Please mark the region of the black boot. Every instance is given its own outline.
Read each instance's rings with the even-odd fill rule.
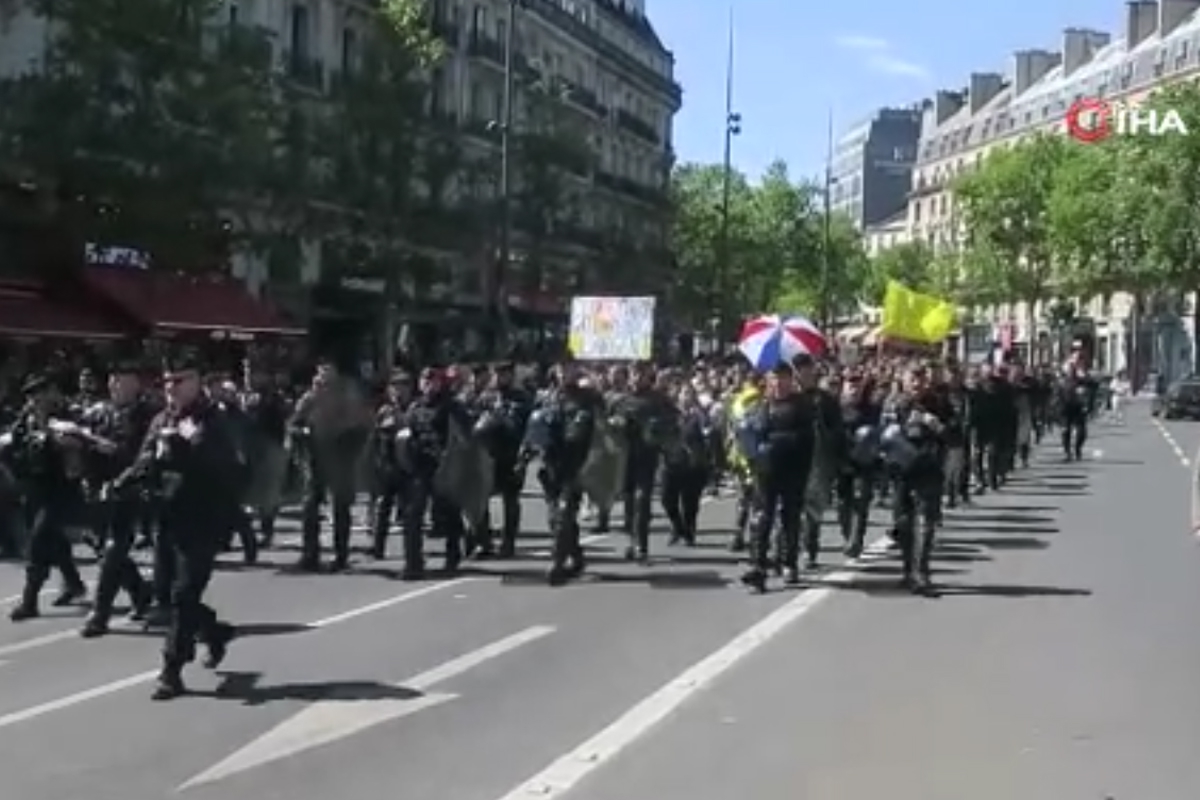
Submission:
[[[181,668],[173,665],[164,665],[157,679],[155,688],[151,696],[153,701],[168,701],[184,695],[186,691],[186,687],[182,679]]]

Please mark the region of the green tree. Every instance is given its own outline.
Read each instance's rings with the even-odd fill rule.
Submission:
[[[422,154],[440,122],[426,112],[430,73],[444,56],[444,47],[421,0],[384,0],[371,19],[357,53],[352,52],[343,70],[331,79],[329,96],[314,103],[309,116],[318,120],[330,170],[325,199],[329,211],[320,230],[334,268],[376,275],[385,280],[385,314],[381,341],[395,342],[395,307],[405,299],[405,286],[412,288],[428,283],[427,262],[418,251],[421,233],[437,224],[420,201],[416,184],[444,154],[430,151],[425,161]],[[390,353],[384,353],[385,362],[390,364]]]
[[[82,240],[105,240],[148,250],[160,262],[179,268],[223,262],[229,248],[248,245],[254,234],[229,220],[275,204],[268,193],[285,189],[269,179],[283,140],[276,137],[281,108],[274,75],[269,37],[261,30],[217,23],[223,4],[214,0],[184,0],[168,4],[153,0],[25,0],[23,7],[54,22],[41,68],[0,82],[0,147],[38,183],[45,209],[63,235]]]
[[[1141,180],[1138,174],[1143,167],[1137,152],[1139,145],[1119,140],[1109,140],[1099,144],[1070,148],[1058,166],[1048,205],[1048,233],[1059,289],[1082,298],[1125,290],[1139,296],[1158,287],[1163,279],[1156,260],[1150,258],[1146,222],[1155,201],[1156,189]]]
[[[1039,135],[1010,147],[994,149],[979,167],[956,180],[955,191],[967,230],[969,246],[978,249],[990,258],[967,261],[967,284],[982,296],[1022,301],[1027,303],[1029,335],[1035,337],[1037,324],[1035,304],[1049,297],[1054,285],[1053,259],[1048,230],[1049,204],[1058,168],[1072,144],[1059,136]],[[982,271],[970,269],[985,264],[990,268]]]
[[[931,249],[924,242],[914,241],[901,243],[881,251],[871,261],[871,268],[867,283],[864,287],[864,301],[872,305],[877,305],[881,303],[889,281],[896,281],[912,289],[919,291],[931,291],[935,289],[935,277],[932,271],[934,255]]]
[[[870,260],[859,232],[851,219],[843,214],[835,213],[830,218],[828,242],[828,260],[822,254],[819,261],[828,272],[821,279],[822,292],[821,316],[828,316],[830,322],[841,316],[856,312],[860,303],[864,300],[872,270]],[[825,250],[826,242],[823,235],[821,250]]]
[[[1190,81],[1169,85],[1148,100],[1151,107],[1178,112],[1191,128],[1191,135],[1131,136],[1122,141],[1121,171],[1124,176],[1122,195],[1141,222],[1143,253],[1135,253],[1127,261],[1141,256],[1148,283],[1173,295],[1195,291],[1200,284],[1200,143],[1196,132],[1200,130],[1200,87]],[[1200,307],[1193,309],[1194,320],[1200,320]],[[1200,346],[1199,332],[1195,345]]]
[[[535,290],[542,284],[562,234],[579,224],[582,212],[580,199],[574,190],[572,176],[578,178],[591,174],[595,158],[588,141],[588,121],[582,112],[567,105],[571,88],[566,82],[540,75],[520,89],[522,114],[511,140],[514,180],[511,211],[514,228],[519,234],[525,257],[519,268],[516,280]]]
[[[737,263],[739,270],[733,277],[740,292],[739,305],[747,311],[763,311],[778,306],[784,295],[793,304],[799,296],[795,291],[818,280],[821,244],[815,207],[816,190],[810,185],[796,183],[791,179],[785,162],[778,160],[770,165],[749,198],[749,240]],[[790,310],[807,310],[810,314],[817,311],[813,304]]]
[[[677,166],[672,175],[670,193],[674,215],[671,240],[674,249],[677,272],[672,299],[673,313],[679,320],[698,328],[706,328],[711,319],[736,320],[741,312],[731,288],[735,267],[731,264],[739,252],[738,243],[747,241],[749,236],[744,229],[750,215],[742,212],[751,199],[751,189],[744,175],[735,170],[730,177],[728,243],[724,234],[722,218],[724,171],[721,165],[691,163]]]
[[[736,322],[745,315],[773,310],[818,315],[821,308],[824,228],[814,200],[820,195],[813,186],[792,180],[783,161],[773,163],[756,185],[736,170],[729,178],[728,225],[723,220],[725,174],[722,165],[685,164],[674,170],[671,188],[673,213],[672,240],[678,272],[672,299],[676,315],[700,328],[714,317],[726,321],[726,335],[733,335]],[[829,288],[830,297],[858,295],[847,287],[862,276],[861,247],[849,221],[838,219],[831,226],[832,249]],[[846,270],[857,277],[849,280]]]

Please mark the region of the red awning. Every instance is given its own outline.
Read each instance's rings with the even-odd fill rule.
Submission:
[[[288,324],[267,304],[253,297],[240,282],[223,278],[196,277],[117,267],[89,267],[84,270],[88,285],[134,319],[149,328],[167,331],[191,331],[257,334],[299,335],[305,332]]]
[[[92,310],[49,299],[37,283],[0,283],[0,335],[22,337],[88,339],[117,339],[129,335],[116,322]]]

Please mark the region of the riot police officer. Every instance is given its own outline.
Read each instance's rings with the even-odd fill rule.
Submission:
[[[398,437],[406,425],[405,418],[415,390],[411,374],[399,370],[391,376],[384,401],[377,413],[371,448],[372,459],[375,475],[377,498],[374,514],[372,556],[380,561],[386,557],[387,543],[393,516],[402,522],[405,497],[409,478],[409,466],[398,450]]]
[[[768,374],[765,399],[755,411],[757,440],[754,464],[756,498],[750,569],[741,577],[744,584],[760,592],[765,591],[768,574],[774,566],[771,557],[772,534],[777,518],[781,529],[779,563],[787,568],[789,582],[797,582],[799,578],[800,519],[815,447],[815,410],[810,399],[798,393],[792,366],[781,363]]]
[[[421,373],[418,398],[411,404],[407,417],[408,438],[402,445],[408,448],[412,472],[405,501],[404,540],[405,564],[402,575],[405,580],[419,580],[424,578],[426,569],[424,548],[425,538],[423,522],[428,509],[433,527],[432,535],[445,540],[445,567],[447,573],[455,573],[460,566],[462,555],[463,522],[460,510],[439,488],[436,479],[456,425],[460,435],[469,435],[471,424],[467,411],[454,395],[444,370],[428,368]]]
[[[655,385],[654,371],[649,364],[639,364],[633,368],[631,392],[618,399],[611,412],[623,421],[629,447],[626,465],[626,494],[631,500],[632,517],[629,528],[630,541],[625,554],[627,560],[649,561],[648,549],[654,485],[664,451],[678,440],[679,432],[678,410],[668,395]]]
[[[142,447],[134,463],[113,481],[112,491],[119,497],[148,488],[160,496],[161,525],[169,534],[169,543],[177,566],[171,590],[170,621],[164,644],[161,668],[153,698],[167,701],[186,692],[181,672],[194,658],[197,639],[209,649],[205,667],[216,668],[223,660],[236,630],[219,620],[215,612],[202,602],[229,524],[228,510],[239,490],[236,481],[238,460],[236,445],[219,408],[203,392],[197,365],[186,358],[172,366],[163,376],[169,405],[153,419]]]
[[[108,489],[109,483],[131,465],[139,452],[154,414],[142,399],[138,364],[124,363],[114,368],[108,378],[110,399],[84,419],[101,443],[96,449],[98,458],[92,460],[93,478],[100,487],[98,518],[103,527],[101,539],[106,542],[100,565],[93,608],[80,633],[87,639],[106,634],[117,589],[124,589],[131,599],[133,619],[143,618],[151,601],[150,591],[130,555],[141,513],[142,497],[133,492],[123,497],[112,496]]]
[[[938,408],[937,395],[930,389],[924,370],[916,369],[908,375],[905,395],[892,416],[885,418],[882,439],[882,450],[894,481],[894,537],[901,549],[903,560],[903,584],[918,595],[931,593],[931,563],[943,484],[941,437],[945,430],[945,421],[934,412]]]
[[[581,543],[578,517],[583,496],[582,469],[587,460],[599,426],[607,412],[605,400],[598,391],[583,383],[577,365],[567,365],[562,368],[559,387],[530,418],[527,442],[529,448],[521,455],[524,463],[535,450],[543,462],[538,474],[546,502],[553,541],[551,563],[547,575],[549,585],[559,586],[586,570],[586,557]]]
[[[25,384],[22,391],[28,402],[19,420],[8,433],[12,440],[6,449],[14,472],[23,487],[26,526],[29,533],[28,556],[21,599],[9,614],[14,622],[39,616],[39,595],[52,569],[58,569],[63,579],[63,588],[53,605],[66,606],[79,602],[87,593],[73,556],[66,529],[73,516],[82,515],[84,506],[82,487],[82,456],[78,437],[60,433],[53,422],[62,420],[67,412],[55,375],[34,375]]]
[[[486,426],[486,444],[492,457],[495,471],[494,488],[501,498],[502,510],[501,544],[498,555],[505,559],[514,557],[521,519],[521,494],[524,486],[525,472],[519,465],[519,453],[526,425],[532,410],[532,398],[514,382],[514,367],[510,362],[496,364],[492,371],[489,388],[482,393],[477,401],[477,408],[492,422]],[[486,514],[476,527],[473,537],[478,556],[486,558],[493,554],[493,541],[490,520]]]

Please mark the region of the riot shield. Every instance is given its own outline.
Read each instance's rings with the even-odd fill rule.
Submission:
[[[624,487],[629,445],[624,428],[601,418],[596,424],[589,453],[580,473],[580,484],[591,502],[603,513],[607,513],[621,494]]]
[[[485,444],[456,423],[452,423],[447,446],[434,477],[434,489],[441,497],[457,506],[470,525],[474,526],[486,517],[493,488],[495,467],[494,461]]]

